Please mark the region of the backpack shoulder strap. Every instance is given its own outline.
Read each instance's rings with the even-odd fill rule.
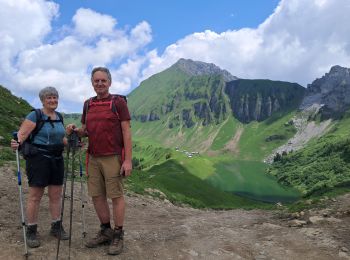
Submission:
[[[124,99],[124,100],[127,104],[127,97],[124,95],[116,94],[111,95],[116,98],[120,98]]]
[[[111,106],[112,112],[117,114],[119,119],[119,116],[115,103],[118,98],[120,98],[124,99],[124,100],[127,104],[127,97],[123,95],[115,94],[113,94],[112,97],[112,102]]]
[[[89,107],[91,104],[94,97],[91,97],[85,101],[84,104],[83,108],[84,110],[85,118],[84,122],[86,126],[87,120],[87,116],[89,108]]]
[[[58,116],[60,122],[64,125],[64,121],[63,116],[61,113],[56,111],[56,113]]]
[[[40,131],[43,126],[45,122],[45,120],[43,120],[43,117],[41,109],[32,109],[32,111],[35,111],[36,117],[36,125],[34,129],[30,135],[29,141],[31,142],[39,131]]]

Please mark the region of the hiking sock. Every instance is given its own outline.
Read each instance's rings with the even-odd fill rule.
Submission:
[[[115,226],[115,230],[119,230],[122,231],[123,230],[123,226]]]
[[[102,227],[100,228],[104,230],[105,229],[109,229],[107,228],[111,229],[111,225],[109,221],[108,223],[101,223],[100,227]]]

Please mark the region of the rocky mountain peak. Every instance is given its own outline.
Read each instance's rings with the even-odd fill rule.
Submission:
[[[343,75],[349,75],[349,69],[347,68],[342,67],[338,65],[334,65],[336,66],[332,66],[329,73],[325,74],[328,75],[336,76]]]
[[[237,79],[238,78],[232,75],[227,71],[220,68],[214,64],[212,63],[207,63],[199,61],[194,61],[190,59],[185,59],[181,58],[171,67],[176,67],[188,74],[188,75],[193,76],[207,75],[218,74],[222,74],[226,82],[232,81]]]
[[[314,81],[310,84],[308,86],[305,97],[300,108],[305,109],[311,106],[316,104],[322,106],[321,112],[326,118],[333,117],[337,117],[350,108],[350,69],[346,68],[336,65],[331,68],[329,72],[322,77]]]

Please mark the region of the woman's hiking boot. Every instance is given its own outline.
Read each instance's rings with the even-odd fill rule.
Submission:
[[[114,232],[112,241],[108,249],[108,254],[111,255],[117,255],[121,253],[123,249],[124,243],[123,239],[124,235],[124,231],[120,229],[114,229]]]
[[[68,240],[69,238],[69,236],[65,231],[62,224],[61,225],[61,221],[54,221],[56,222],[52,222],[51,225],[50,235],[55,236],[53,237],[59,238],[60,235],[61,240]]]
[[[111,242],[113,238],[113,235],[114,231],[110,228],[101,227],[101,229],[94,238],[93,238],[84,245],[89,248],[94,248],[104,244],[107,244]]]
[[[28,225],[26,229],[26,239],[28,247],[33,248],[39,247],[40,246],[40,242],[38,238],[37,229],[37,224],[33,225]]]

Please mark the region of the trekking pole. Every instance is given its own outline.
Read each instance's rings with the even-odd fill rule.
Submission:
[[[77,132],[73,131],[71,135],[69,137],[69,144],[72,148],[72,154],[71,173],[71,188],[70,207],[70,216],[69,235],[69,246],[68,259],[70,259],[71,244],[72,228],[72,224],[73,204],[73,195],[74,189],[75,169],[75,162],[76,152],[78,145],[79,138],[78,137]]]
[[[82,164],[82,144],[80,144],[79,162],[80,174],[80,180],[81,194],[81,198],[82,216],[82,244],[84,241],[84,237],[85,239],[87,232],[86,234],[85,223],[85,209],[84,198],[85,200],[84,193],[83,177]]]
[[[26,236],[26,230],[24,213],[23,204],[23,199],[22,184],[20,167],[19,154],[18,147],[16,150],[17,174],[17,175],[19,190],[20,207],[21,213],[21,219],[23,232],[24,242],[25,252],[24,256],[27,258],[29,254],[28,253],[27,243]],[[13,135],[14,138],[17,142],[18,140],[17,132],[14,132]]]
[[[59,251],[60,247],[62,224],[63,220],[64,204],[66,188],[67,177],[68,173],[69,165],[70,149],[70,145],[68,142],[67,149],[65,167],[64,178],[62,194],[61,206],[60,221],[59,233],[57,243],[56,260],[58,260]]]

